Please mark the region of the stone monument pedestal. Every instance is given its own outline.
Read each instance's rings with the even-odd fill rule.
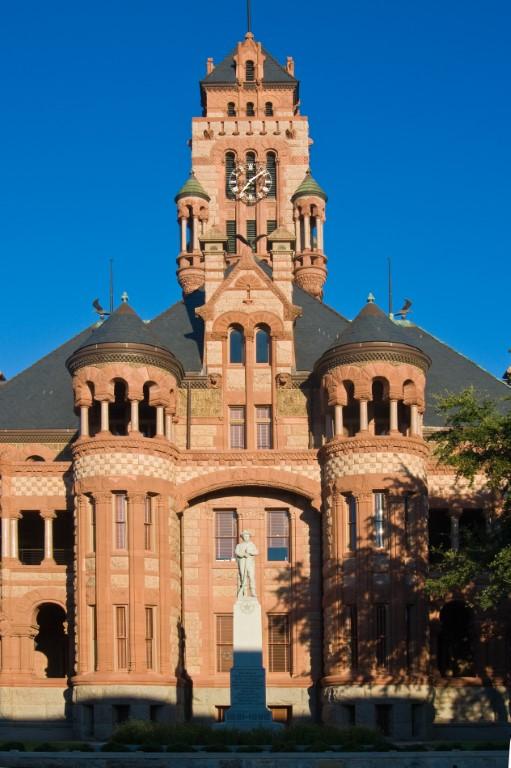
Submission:
[[[265,669],[262,664],[262,630],[261,607],[256,597],[240,596],[234,605],[233,616],[233,666],[230,672],[231,705],[225,713],[223,727],[227,727],[247,730],[261,727],[270,728],[281,728],[281,724],[273,723],[271,711],[266,707]]]

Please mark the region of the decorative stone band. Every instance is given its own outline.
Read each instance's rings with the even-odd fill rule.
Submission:
[[[422,440],[410,437],[404,438],[360,438],[357,437],[331,441],[320,450],[320,460],[323,466],[323,480],[325,484],[333,483],[337,477],[349,475],[386,474],[406,474],[425,481],[426,477],[426,463],[429,452],[427,447]]]
[[[130,475],[151,477],[173,482],[175,477],[174,465],[177,457],[177,449],[166,441],[155,438],[100,438],[96,437],[92,439],[80,439],[73,448],[74,467],[74,475],[76,482],[88,477],[101,476],[125,476]]]
[[[266,452],[260,451],[255,454],[251,454],[247,452],[234,452],[224,453],[220,456],[214,454],[202,453],[193,457],[196,461],[191,461],[191,455],[184,456],[177,468],[176,483],[181,484],[207,474],[216,473],[220,470],[232,469],[244,469],[269,467],[299,475],[320,483],[320,469],[317,459],[317,451],[291,452]]]
[[[95,366],[107,363],[125,363],[142,366],[150,365],[160,368],[173,374],[178,382],[184,378],[184,371],[180,362],[169,352],[159,347],[142,344],[131,343],[127,344],[113,343],[106,343],[99,345],[92,345],[79,350],[71,355],[66,362],[71,375],[84,366]]]
[[[12,496],[36,496],[40,497],[47,496],[61,496],[65,497],[70,490],[69,485],[64,477],[60,476],[14,475],[11,479],[10,483]]]
[[[317,374],[322,375],[341,365],[350,364],[362,364],[377,361],[411,364],[419,368],[426,373],[431,364],[430,358],[418,348],[404,344],[387,342],[367,342],[363,344],[348,344],[330,349],[321,358],[316,367]]]

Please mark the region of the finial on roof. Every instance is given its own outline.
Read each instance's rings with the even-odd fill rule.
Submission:
[[[126,291],[124,291],[121,296],[121,300],[123,304],[127,304],[129,300],[129,297]]]
[[[253,38],[253,35],[251,31],[251,0],[247,0],[246,4],[247,16],[247,32],[245,36],[246,39]]]
[[[375,297],[372,292],[370,292],[367,297],[367,303],[370,304],[374,304],[375,302]]]

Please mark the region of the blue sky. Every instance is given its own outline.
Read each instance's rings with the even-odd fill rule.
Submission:
[[[499,377],[510,362],[511,208],[511,60],[509,50],[511,4],[506,0],[328,0],[316,6],[297,0],[253,0],[254,35],[281,61],[293,54],[301,87],[302,113],[309,116],[314,144],[311,151],[313,174],[329,194],[325,234],[330,273],[325,300],[350,319],[357,313],[371,289],[382,307],[387,306],[387,258],[393,259],[395,305],[406,296],[413,300],[413,320]],[[59,0],[20,0],[0,3],[0,226],[1,278],[0,368],[9,378],[96,320],[90,303],[96,296],[108,303],[108,262],[114,258],[116,299],[124,289],[143,318],[151,318],[181,297],[174,274],[178,237],[173,198],[189,171],[190,118],[200,113],[198,81],[204,74],[206,57],[221,60],[245,33],[245,0],[185,3],[156,0]]]

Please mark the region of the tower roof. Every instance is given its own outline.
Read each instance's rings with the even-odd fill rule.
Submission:
[[[312,176],[310,169],[308,169],[304,179],[294,193],[291,199],[292,202],[301,197],[310,196],[316,196],[321,198],[327,203],[328,198],[326,193],[320,186]]]
[[[236,84],[236,67],[234,57],[237,51],[236,47],[201,81],[201,85],[205,85]],[[268,83],[287,83],[291,85],[297,84],[297,79],[290,75],[287,71],[264,47],[261,47],[262,52],[265,56],[263,67],[263,80]]]
[[[361,344],[371,342],[384,342],[394,344],[403,344],[407,346],[416,346],[410,344],[410,336],[402,327],[390,320],[383,310],[374,303],[374,297],[370,294],[367,302],[360,312],[341,334],[339,338],[331,345],[330,349],[339,348],[349,344]]]
[[[195,175],[194,171],[192,170],[188,178],[175,197],[176,204],[181,198],[188,197],[196,197],[201,198],[209,202],[210,198]]]
[[[166,346],[162,342],[154,332],[140,317],[127,302],[123,301],[107,320],[93,330],[74,352],[80,351],[90,347],[106,344],[110,345],[115,344],[141,344],[159,349],[171,354],[171,350]]]

